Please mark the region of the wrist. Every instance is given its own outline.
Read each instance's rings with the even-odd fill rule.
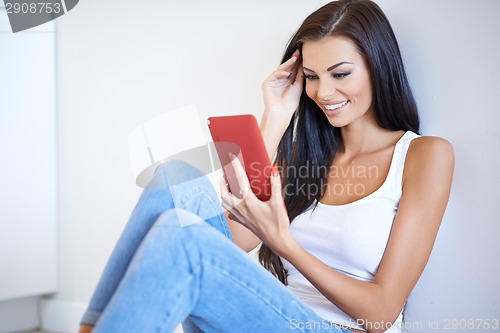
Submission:
[[[262,119],[260,126],[260,130],[264,139],[266,139],[275,141],[279,141],[281,138],[283,134],[286,129],[286,126],[283,130],[283,127],[280,122],[275,119],[271,117],[265,117],[265,115]]]
[[[282,258],[283,258],[289,262],[291,257],[292,258],[296,256],[302,249],[302,248],[291,235],[285,239],[279,247],[274,250],[273,248],[273,250],[276,254]]]
[[[260,129],[266,148],[270,160],[273,161],[275,155],[279,144],[288,125],[288,123],[285,123],[277,118],[276,116],[267,116],[265,112],[260,125]]]
[[[293,114],[293,111],[291,112],[285,108],[273,107],[265,107],[262,119],[261,124],[272,124],[273,127],[282,128],[284,130],[288,127],[291,118]]]

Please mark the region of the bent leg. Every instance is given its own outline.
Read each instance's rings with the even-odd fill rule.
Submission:
[[[173,332],[176,326],[187,317],[204,332],[263,332],[350,332],[332,325],[319,327],[308,327],[295,323],[321,323],[325,322],[306,306],[275,278],[233,243],[191,212],[171,209],[161,215],[149,232],[136,254],[125,276],[95,327],[94,333],[105,332]],[[180,227],[180,219],[191,222],[186,226]]]
[[[156,170],[153,180],[143,192],[127,224],[110,257],[86,311],[81,320],[82,324],[95,324],[117,288],[129,265],[132,258],[146,235],[160,214],[175,207],[185,209],[203,217],[207,223],[219,231],[227,238],[232,239],[227,223],[220,207],[220,203],[210,183],[203,173],[184,162],[178,161],[173,161],[162,165]]]

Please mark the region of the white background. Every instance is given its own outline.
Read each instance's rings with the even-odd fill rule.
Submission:
[[[59,187],[59,292],[44,303],[43,321],[46,328],[61,331],[74,331],[77,319],[91,295],[108,256],[140,193],[133,181],[126,140],[133,129],[148,119],[184,105],[196,104],[203,117],[216,114],[253,113],[260,117],[262,110],[260,87],[262,81],[279,62],[286,43],[304,17],[327,1],[258,0],[249,2],[223,1],[176,1],[86,0],[58,20]],[[499,98],[500,94],[500,2],[495,0],[378,0],[392,23],[399,40],[410,81],[420,108],[423,134],[446,137],[455,146],[456,166],[452,195],[431,259],[408,304],[406,320],[429,331],[428,324],[438,321],[440,330],[444,329],[445,319],[500,319],[500,268],[499,264],[500,242],[500,193],[498,175],[500,169]]]

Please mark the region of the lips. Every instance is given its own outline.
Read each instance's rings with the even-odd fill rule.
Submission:
[[[326,104],[323,105],[325,109],[329,111],[333,111],[341,108],[346,105],[346,104],[350,101],[346,100],[338,103]]]

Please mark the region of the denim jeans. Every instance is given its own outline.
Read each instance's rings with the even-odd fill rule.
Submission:
[[[185,333],[202,332],[274,332],[350,332],[318,316],[280,282],[233,243],[227,222],[220,206],[220,201],[207,178],[199,171],[183,162],[175,161],[159,166],[152,182],[143,192],[109,260],[81,322],[95,325],[94,332],[132,333],[149,332],[172,332],[181,322]]]

